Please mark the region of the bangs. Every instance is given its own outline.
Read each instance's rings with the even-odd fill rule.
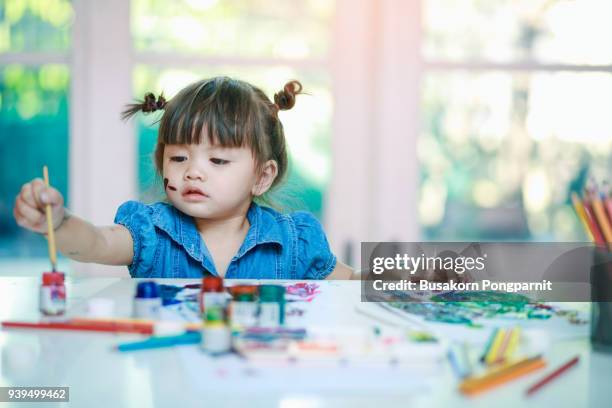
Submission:
[[[252,92],[246,83],[222,77],[199,82],[191,85],[184,89],[167,104],[164,114],[160,121],[159,136],[159,142],[166,144],[200,144],[206,138],[211,145],[225,147],[248,147],[254,151],[259,150],[254,137],[260,130],[257,125],[258,107],[252,97]]]

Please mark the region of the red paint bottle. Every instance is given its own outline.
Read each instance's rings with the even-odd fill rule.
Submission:
[[[42,284],[40,288],[40,298],[39,307],[42,314],[50,316],[56,316],[64,314],[66,307],[66,290],[64,282],[64,274],[60,272],[44,272],[42,276]]]

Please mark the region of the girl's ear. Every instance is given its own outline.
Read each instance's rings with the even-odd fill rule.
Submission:
[[[259,177],[257,183],[253,186],[252,191],[253,196],[259,196],[263,194],[269,190],[275,179],[278,173],[278,166],[276,160],[268,160],[264,165],[260,172]]]

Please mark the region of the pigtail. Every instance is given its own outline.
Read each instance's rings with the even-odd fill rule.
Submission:
[[[146,93],[143,100],[136,103],[126,105],[126,109],[121,113],[121,119],[126,120],[130,118],[138,112],[149,113],[164,109],[167,103],[167,102],[162,92],[156,100],[154,93]]]
[[[276,107],[280,110],[288,110],[292,108],[295,104],[296,95],[302,93],[303,88],[301,83],[297,80],[293,80],[287,83],[286,83],[283,89],[274,95],[274,100]]]

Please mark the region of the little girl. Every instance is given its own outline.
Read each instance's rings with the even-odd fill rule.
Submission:
[[[19,226],[44,234],[46,229],[45,204],[51,203],[57,248],[66,256],[78,261],[117,265],[127,265],[131,276],[137,278],[198,278],[209,274],[230,278],[282,279],[349,279],[352,271],[332,254],[320,224],[311,214],[304,212],[283,214],[254,202],[254,198],[259,197],[281,182],[286,173],[288,161],[283,128],[277,111],[291,109],[303,87],[296,81],[290,81],[274,98],[274,103],[258,88],[246,82],[225,77],[217,77],[190,84],[169,101],[148,93],[142,103],[129,105],[123,115],[125,119],[140,111],[149,112],[164,110],[160,123],[154,159],[157,170],[163,180],[168,203],[160,202],[148,205],[132,200],[119,206],[113,226],[97,227],[71,214],[64,208],[62,195],[53,188],[46,188],[39,178],[24,185],[15,201],[14,216]]]

